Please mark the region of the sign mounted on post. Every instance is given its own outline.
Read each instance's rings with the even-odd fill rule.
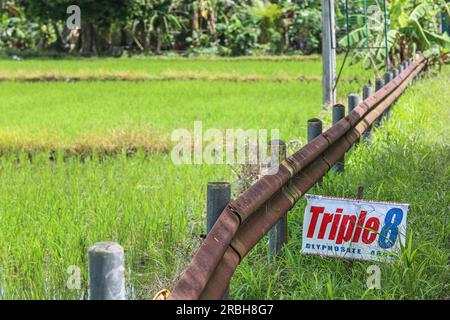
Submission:
[[[360,200],[310,195],[306,195],[307,203],[304,216],[303,229],[302,253],[320,255],[346,259],[388,261],[395,257],[394,253],[400,253],[400,243],[405,244],[405,238],[408,204]]]

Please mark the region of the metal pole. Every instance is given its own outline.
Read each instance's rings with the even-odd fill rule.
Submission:
[[[125,300],[124,254],[124,250],[119,244],[111,242],[99,242],[92,246],[88,251],[89,269],[89,300]]]
[[[341,104],[337,104],[333,106],[332,111],[332,124],[334,125],[340,120],[345,117],[345,106]],[[332,168],[332,169],[335,174],[339,173],[344,172],[344,168],[345,158],[343,155],[342,159],[341,157]]]
[[[230,183],[226,182],[208,182],[207,187],[207,217],[206,234],[208,234],[217,220],[218,218],[229,202],[231,198],[231,190]],[[222,300],[227,300],[229,295],[229,288],[228,286],[222,297]]]
[[[336,67],[335,36],[335,13],[334,0],[321,0],[322,8],[322,62],[323,66],[322,85],[323,109],[325,110],[330,106],[334,104],[336,99],[336,91],[334,87],[334,83],[336,76]]]
[[[269,251],[271,259],[278,259],[281,253],[282,248],[285,243],[287,243],[288,237],[288,228],[287,213],[273,226],[269,232]],[[286,157],[286,145],[284,141],[280,140],[271,140],[269,143],[269,147],[271,158],[275,157],[279,162],[283,161]],[[270,161],[275,165],[277,161]],[[278,153],[276,155],[273,153]]]
[[[365,100],[370,96],[372,95],[372,88],[369,83],[369,85],[365,85],[363,88],[363,100]],[[371,137],[372,123],[368,128],[363,134],[363,141],[369,141]]]

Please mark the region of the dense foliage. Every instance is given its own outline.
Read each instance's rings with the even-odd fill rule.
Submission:
[[[349,34],[339,39],[339,44],[344,47],[369,47],[369,50],[353,50],[353,61],[361,61],[366,68],[372,67],[375,71],[385,66],[386,57],[393,65],[420,51],[429,57],[434,57],[438,59],[446,56],[450,49],[450,38],[447,33],[441,31],[442,26],[446,18],[450,22],[449,7],[445,0],[391,0],[388,6],[388,22],[385,29],[384,18],[378,19],[374,16],[363,17],[361,13],[356,11],[350,16],[350,20],[356,23]],[[372,28],[367,28],[367,22]]]
[[[158,54],[164,51],[186,52],[192,54],[208,53],[226,55],[243,55],[257,52],[268,53],[282,53],[300,49],[305,53],[318,52],[320,47],[320,0],[280,1],[256,0],[249,1],[222,0],[122,0],[118,1],[106,0],[97,1],[89,0],[10,0],[1,3],[0,46],[19,50],[52,49],[62,51],[77,52],[88,55],[106,53],[119,54],[125,50],[131,53],[141,52]],[[66,11],[67,7],[74,4],[81,8],[81,28],[77,30],[69,30],[65,23],[69,16]]]
[[[321,0],[128,0],[4,0],[0,6],[0,47],[22,50],[52,50],[62,52],[80,53],[86,55],[100,54],[119,55],[125,51],[131,54],[180,52],[192,54],[244,55],[262,53],[276,54],[300,51],[306,54],[321,51]],[[402,55],[406,54],[405,44],[411,44],[409,51],[417,49],[444,48],[448,45],[448,39],[438,32],[440,16],[448,16],[448,6],[444,0],[389,0],[390,23],[388,37],[391,55],[398,52]],[[70,15],[66,11],[69,5],[79,5],[81,12],[81,27],[71,31],[65,23]],[[384,58],[384,50],[356,53],[355,58],[362,59],[367,64],[379,64]],[[368,40],[367,29],[352,25],[350,41],[353,46]],[[384,41],[383,27],[376,20],[373,29],[378,33],[371,45],[378,46]],[[339,8],[340,1],[336,1],[337,7],[337,32],[345,29],[344,13]],[[350,4],[358,9],[353,14],[357,19],[361,18],[356,0]],[[346,38],[339,40],[340,45],[345,46]]]

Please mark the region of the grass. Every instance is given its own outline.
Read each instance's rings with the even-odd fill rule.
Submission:
[[[0,87],[0,94],[3,98],[0,108],[0,148],[5,152],[11,150],[37,151],[63,149],[83,154],[97,148],[120,151],[125,145],[152,151],[165,151],[170,143],[170,134],[174,129],[185,128],[193,131],[194,121],[202,121],[204,130],[210,128],[279,129],[284,139],[298,139],[304,136],[306,121],[309,117],[314,117],[320,108],[320,82],[299,83],[295,82],[279,83],[264,82],[249,83],[190,81],[155,82],[122,83],[110,82],[51,83],[47,82],[29,83],[5,82]]]
[[[128,297],[138,299],[150,299],[161,287],[171,288],[201,242],[199,235],[204,233],[206,184],[210,181],[231,181],[234,196],[241,186],[239,167],[220,165],[174,165],[170,158],[170,132],[178,127],[192,129],[194,120],[203,120],[203,128],[279,128],[284,140],[304,140],[306,119],[320,113],[320,82],[279,82],[185,81],[174,81],[39,83],[1,82],[0,129],[0,221],[3,227],[0,236],[0,296],[4,299],[86,299],[87,285],[87,248],[97,241],[116,241],[125,248]],[[231,298],[257,299],[360,298],[390,299],[395,298],[448,298],[448,206],[448,113],[446,108],[449,95],[441,86],[449,80],[449,68],[440,76],[419,82],[400,99],[394,110],[392,121],[376,132],[372,144],[359,147],[348,156],[345,175],[325,177],[321,194],[350,197],[356,194],[358,185],[365,185],[365,198],[412,203],[408,218],[408,235],[413,241],[395,265],[382,265],[382,290],[366,291],[367,266],[371,263],[354,263],[300,255],[303,199],[289,215],[290,240],[284,251],[281,264],[269,264],[266,240],[259,243],[238,269],[231,286]],[[64,64],[93,64],[92,73],[102,64],[132,70],[130,66],[119,66],[119,62],[141,65],[166,63],[164,59],[59,61]],[[246,63],[262,74],[273,76],[276,69],[266,70],[267,61],[219,60],[216,67],[211,61],[209,72],[231,69],[234,63]],[[71,265],[79,266],[82,275],[81,290],[68,289],[66,284],[70,276],[67,270]],[[342,83],[340,100],[345,101],[345,95],[361,87],[355,83]],[[289,63],[303,64],[311,62],[287,60],[275,62],[290,73]],[[213,60],[184,60],[181,69]],[[278,276],[277,267],[285,270],[285,277]],[[50,62],[45,62],[48,69],[54,68]]]
[[[175,278],[180,271],[180,263],[188,260],[199,235],[203,233],[205,185],[211,180],[233,180],[227,166],[174,166],[167,155],[154,155],[149,159],[141,152],[130,158],[125,155],[100,159],[86,159],[82,162],[77,156],[67,159],[57,156],[56,161],[50,164],[46,155],[36,156],[31,164],[23,153],[18,162],[15,156],[1,158],[0,182],[0,220],[3,226],[0,236],[0,242],[4,244],[0,250],[0,285],[3,299],[19,298],[24,299],[77,299],[83,296],[87,287],[86,268],[86,249],[97,241],[113,240],[122,244],[126,251],[128,284],[134,287],[135,295],[140,298],[150,298],[155,286],[162,285],[159,281]],[[83,273],[82,290],[70,290],[65,285],[69,277],[66,269],[72,265],[79,266]]]

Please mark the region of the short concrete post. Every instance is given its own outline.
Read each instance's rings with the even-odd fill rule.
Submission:
[[[89,269],[89,300],[125,300],[125,279],[124,275],[125,271],[124,262],[124,250],[119,244],[111,242],[99,242],[92,246],[88,251]]]
[[[345,117],[345,106],[341,104],[337,104],[333,106],[332,111],[332,124],[334,125],[340,120]],[[332,168],[332,170],[335,174],[344,172],[344,168],[345,158],[344,156],[338,160]]]
[[[379,91],[383,86],[384,82],[383,83],[383,79],[379,78],[376,78],[375,83],[375,92]],[[379,116],[374,122],[374,124],[375,128],[381,127],[380,126],[381,124],[381,120],[382,116]]]
[[[271,259],[279,259],[283,245],[287,243],[288,237],[288,227],[287,214],[278,220],[278,221],[271,229],[269,232],[269,251]],[[284,141],[280,140],[273,140],[269,142],[269,148],[271,157],[275,158],[274,165],[276,165],[277,160],[280,162],[286,158],[286,145]]]
[[[368,85],[364,85],[363,90],[363,100],[365,100],[372,95],[372,87],[370,83]]]
[[[230,183],[226,182],[208,182],[207,187],[207,218],[206,235],[210,231],[220,215],[223,211],[227,205],[231,198],[231,190]]]
[[[316,118],[312,118],[307,121],[307,139],[308,143],[312,141],[313,140],[322,133],[322,122],[320,119]],[[317,184],[320,186],[322,182],[322,178],[320,178]]]
[[[383,79],[379,78],[376,78],[375,83],[375,92],[376,92],[382,88],[384,84]]]
[[[365,85],[363,88],[363,100],[365,100],[372,95],[372,88],[369,83],[369,85]],[[371,134],[372,126],[371,124],[363,134],[363,141],[369,141],[371,137]]]
[[[229,202],[231,198],[231,190],[230,183],[226,182],[208,182],[207,187],[207,215],[206,234],[208,234],[223,211]],[[229,288],[227,288],[222,297],[223,300],[227,300],[229,295]]]
[[[358,94],[357,94],[351,93],[353,94],[348,95],[348,113],[349,113],[359,104],[360,98]]]
[[[392,79],[392,73],[390,72],[386,72],[384,75],[384,84],[387,85]],[[383,112],[382,117],[383,118],[387,120],[389,120],[391,115],[391,110],[390,106]]]
[[[391,72],[392,79],[395,79],[396,78],[398,74],[398,70],[397,68],[393,68]]]
[[[308,143],[312,141],[315,138],[322,133],[322,122],[320,119],[316,118],[312,118],[307,121],[307,139]]]
[[[398,74],[401,74],[404,70],[404,68],[403,63],[400,63],[397,68],[398,70]]]
[[[360,98],[358,94],[351,93],[353,94],[348,95],[348,113],[352,112],[353,109],[359,104]],[[359,143],[359,139],[355,142],[355,146],[356,145]]]

